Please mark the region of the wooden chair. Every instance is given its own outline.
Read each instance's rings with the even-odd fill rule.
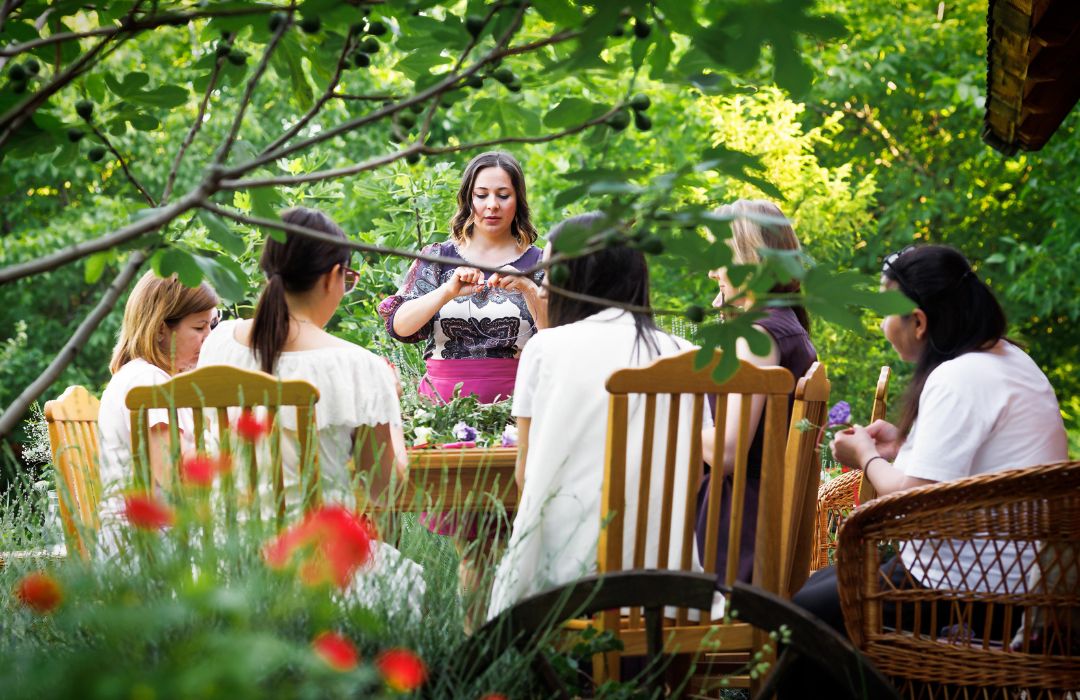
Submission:
[[[605,382],[610,395],[605,467],[600,517],[606,525],[601,529],[598,547],[598,574],[644,569],[648,532],[658,533],[658,567],[688,571],[693,568],[695,498],[702,473],[701,432],[706,395],[718,395],[714,434],[717,448],[711,463],[722,465],[728,395],[743,395],[729,532],[727,562],[716,562],[722,488],[712,489],[708,503],[704,571],[720,573],[720,581],[732,586],[737,575],[749,446],[750,395],[759,394],[766,396],[762,418],[764,437],[753,577],[754,584],[772,593],[785,594],[788,582],[784,578],[791,565],[786,552],[795,545],[786,532],[796,528],[797,511],[790,500],[799,477],[784,478],[785,441],[788,425],[788,404],[795,384],[790,372],[782,368],[759,368],[742,361],[736,373],[722,384],[712,380],[712,371],[720,359],[718,353],[704,369],[694,369],[696,350],[660,359],[647,366],[616,371]],[[701,650],[707,638],[712,651],[747,652],[760,647],[764,640],[747,624],[714,619],[691,620],[688,609],[679,609],[664,623],[665,651],[687,653]],[[644,655],[649,637],[640,607],[623,614],[617,609],[601,613],[598,626],[617,632],[627,655]],[[685,394],[691,405],[691,439],[687,450],[689,479],[676,483],[680,402]],[[627,444],[632,395],[644,415],[641,446]],[[593,661],[596,678],[618,677],[618,654],[610,653]],[[627,475],[628,449],[641,450],[641,475]],[[658,522],[650,522],[650,502],[653,489],[662,494],[662,510]],[[686,507],[681,513],[673,509],[676,489],[682,489]],[[636,526],[631,530],[625,526],[628,508],[636,508]],[[624,540],[628,536],[632,538],[631,558],[624,561]],[[628,479],[632,479],[636,503],[626,501]],[[655,446],[662,445],[663,463],[654,463]],[[657,430],[658,414],[667,414],[666,429]],[[671,543],[673,530],[682,532],[677,542]],[[664,396],[668,411],[657,405]],[[668,557],[673,545],[675,557]]]
[[[99,438],[97,426],[99,401],[82,386],[70,386],[57,399],[46,402],[44,412],[47,424],[53,465],[57,475],[56,483],[65,544],[43,549],[0,552],[0,568],[13,561],[31,559],[37,560],[62,558],[71,552],[78,552],[83,559],[89,558],[89,540],[98,528],[97,505],[100,495],[100,485],[98,472]]]
[[[853,512],[840,532],[837,566],[842,608],[850,638],[885,675],[892,677],[904,698],[1063,698],[1080,690],[1080,462],[1073,461],[992,473],[930,485],[876,499]],[[923,588],[903,566],[889,579],[879,574],[879,547],[894,540],[913,568],[937,566],[949,579],[943,588]],[[973,555],[963,570],[951,564],[961,547]]]
[[[101,492],[99,469],[99,446],[98,417],[101,402],[82,386],[70,386],[58,398],[47,402],[44,407],[54,468],[58,477],[56,485],[59,493],[59,507],[68,551],[77,552],[84,559],[89,558],[90,548],[88,541],[99,529],[98,508]]]
[[[173,461],[179,461],[179,447],[175,432],[178,410],[192,410],[196,448],[200,452],[207,451],[205,411],[211,411],[217,430],[217,451],[224,460],[232,457],[234,443],[228,409],[266,407],[267,419],[273,427],[270,434],[270,477],[276,516],[279,526],[285,521],[286,507],[282,449],[283,432],[278,417],[280,408],[295,407],[297,423],[298,465],[305,509],[310,509],[320,502],[320,493],[315,405],[319,398],[319,391],[307,381],[283,381],[269,374],[226,366],[208,366],[181,374],[160,385],[133,388],[126,397],[126,405],[131,411],[132,452],[137,483],[150,484],[147,448],[149,443],[148,410],[165,408],[169,413],[170,428],[173,432]],[[247,455],[247,490],[241,499],[256,511],[259,499],[258,449],[250,449]],[[228,471],[222,481],[227,491],[234,488],[233,475]],[[226,508],[233,508],[233,499],[226,499]],[[178,471],[173,470],[174,487]]]
[[[872,500],[876,495],[868,480],[863,480],[861,470],[852,470],[843,473],[831,480],[820,485],[818,489],[814,555],[810,567],[811,572],[829,565],[835,552],[837,534],[844,519],[858,504]],[[885,418],[887,411],[887,396],[891,373],[890,367],[884,365],[880,371],[871,412],[870,422]]]
[[[794,509],[792,519],[795,527],[786,526],[783,532],[785,537],[782,579],[785,583],[788,598],[802,587],[809,575],[811,559],[816,555],[815,538],[817,515],[817,497],[820,479],[819,434],[817,430],[800,431],[798,425],[804,420],[813,425],[821,425],[826,421],[831,386],[823,365],[816,361],[798,382],[795,392],[785,454],[785,503],[791,503]]]

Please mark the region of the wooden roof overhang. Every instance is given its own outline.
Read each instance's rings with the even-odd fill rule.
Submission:
[[[990,0],[988,16],[988,84],[983,140],[1003,154],[1012,155],[1019,150],[1034,151],[1043,147],[1080,98],[1080,0]]]

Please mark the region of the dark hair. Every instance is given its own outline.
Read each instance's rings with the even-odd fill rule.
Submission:
[[[926,381],[933,370],[943,363],[967,353],[985,349],[1004,338],[1006,329],[1005,314],[990,289],[974,273],[967,260],[959,251],[947,246],[928,245],[909,248],[886,258],[882,273],[884,278],[891,281],[925,313],[927,320],[927,341],[917,361],[913,377],[907,391],[899,427],[901,434],[905,436],[909,433],[918,415],[920,397]]]
[[[650,309],[649,273],[645,256],[638,250],[622,244],[614,244],[594,252],[567,260],[565,264],[569,272],[566,282],[560,287],[566,291]],[[602,303],[573,298],[551,289],[548,299],[548,320],[551,327],[574,323],[610,307]],[[605,214],[594,212],[571,217],[555,225],[546,237],[551,246],[565,230],[572,227],[587,229],[595,234],[606,228],[609,220]],[[632,311],[637,333],[635,349],[643,344],[658,354],[660,350],[653,333],[658,331],[651,312]]]
[[[264,372],[271,373],[287,341],[289,328],[289,311],[284,292],[303,292],[311,289],[322,275],[339,265],[345,267],[349,265],[351,253],[347,247],[286,232],[283,244],[271,238],[266,241],[260,260],[260,267],[268,280],[259,298],[254,315],[250,342],[253,354]],[[323,232],[344,240],[348,239],[342,229],[324,213],[313,209],[298,207],[283,212],[281,218],[286,223]]]
[[[490,151],[478,155],[471,160],[464,171],[457,198],[458,208],[450,223],[451,237],[454,242],[461,243],[472,235],[474,229],[472,195],[477,177],[482,170],[491,167],[500,168],[508,174],[515,192],[516,208],[510,230],[513,237],[520,243],[534,244],[538,237],[538,233],[532,221],[527,199],[524,173],[518,161],[508,153],[500,151]]]

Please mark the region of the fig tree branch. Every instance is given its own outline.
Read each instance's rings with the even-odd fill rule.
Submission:
[[[116,149],[114,145],[100,129],[91,121],[87,123],[93,132],[105,145],[112,154],[116,157],[119,162],[123,172],[131,184],[135,187],[148,203],[150,207],[157,207],[156,202],[146,189],[133,174],[129,168],[122,154]]]
[[[0,269],[0,286],[25,277],[49,271],[97,252],[104,251],[128,242],[162,227],[184,212],[197,206],[207,197],[213,187],[210,183],[203,183],[197,188],[173,204],[156,209],[145,216],[109,234],[87,241],[80,242],[57,251],[26,262],[13,264]]]
[[[340,54],[333,74],[324,92],[312,106],[295,124],[262,150],[262,154],[271,152],[290,140],[312,120],[335,95],[335,91],[340,81],[350,50],[356,45],[355,37],[350,35],[345,41]]]
[[[291,8],[288,16],[280,23],[264,50],[259,63],[248,81],[230,130],[215,156],[212,168],[219,166],[225,162],[238,134],[248,107],[254,95],[255,89],[268,65],[270,58],[284,34],[292,24],[293,15]]]
[[[181,25],[197,19],[264,14],[287,9],[287,7],[264,4],[259,4],[248,7],[238,7],[190,12],[167,13],[155,14],[139,19],[124,20],[119,26],[100,27],[80,32],[64,32],[0,48],[0,57],[11,57],[44,46],[82,39],[103,36],[111,39],[122,33],[134,33],[167,25]]]
[[[248,162],[226,170],[222,176],[223,180],[234,180],[262,165],[280,159],[358,128],[392,115],[415,104],[422,103],[453,88],[461,79],[472,75],[477,72],[485,65],[506,54],[506,45],[516,32],[520,24],[526,6],[524,3],[517,11],[514,20],[498,41],[495,47],[479,61],[460,73],[452,74],[428,88],[409,97],[365,115],[341,123],[306,139],[259,156]]]
[[[6,436],[14,429],[33,401],[40,397],[60,376],[63,371],[73,360],[103,320],[114,307],[122,294],[127,288],[149,256],[146,251],[135,251],[120,272],[106,290],[99,302],[80,324],[64,346],[60,350],[44,371],[16,398],[8,406],[0,417],[0,436]]]
[[[214,64],[206,90],[200,103],[196,117],[178,151],[170,170],[161,199],[162,204],[166,203],[171,196],[179,168],[186,152],[193,142],[203,123],[210,98],[216,86],[224,60],[223,56],[218,56]]]

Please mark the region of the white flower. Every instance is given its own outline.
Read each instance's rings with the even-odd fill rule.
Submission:
[[[415,438],[413,444],[416,446],[428,444],[434,431],[431,427],[422,426],[414,429]]]
[[[508,424],[505,427],[501,437],[501,446],[506,447],[513,447],[518,445],[518,429],[516,425]]]

